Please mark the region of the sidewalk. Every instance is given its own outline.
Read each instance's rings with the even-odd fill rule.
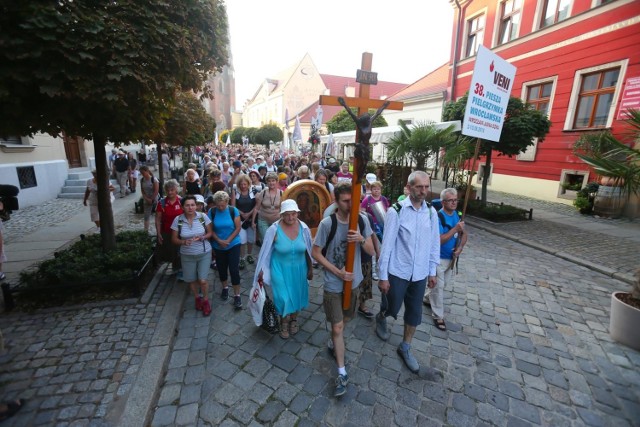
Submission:
[[[335,365],[324,348],[327,338],[322,307],[321,270],[315,270],[310,292],[310,305],[301,315],[301,332],[288,342],[254,327],[246,306],[252,272],[250,268],[242,272],[244,310],[237,312],[218,299],[219,281],[211,272],[213,315],[206,319],[196,312],[184,286],[162,268],[144,299],[1,315],[8,353],[0,357],[0,399],[28,398],[27,407],[2,425],[268,425],[506,425],[635,425],[640,416],[640,354],[611,341],[608,335],[609,293],[627,286],[594,270],[594,266],[624,275],[636,268],[640,246],[640,225],[636,222],[576,217],[563,206],[526,199],[517,201],[534,208],[533,222],[496,225],[470,219],[470,237],[454,288],[446,292],[447,333],[434,329],[427,309],[412,345],[423,370],[417,376],[410,373],[394,354],[402,332],[401,321],[392,322],[392,336],[387,344],[377,340],[370,321],[358,317],[345,331],[351,381],[347,395],[338,401],[332,398]],[[7,251],[13,275],[33,262],[36,249],[46,256],[95,227],[89,220],[89,209],[56,199],[41,210],[16,212],[7,225]],[[142,228],[142,216],[133,214],[134,195],[115,202],[114,215],[118,228]],[[379,292],[374,291],[373,311],[379,304]]]

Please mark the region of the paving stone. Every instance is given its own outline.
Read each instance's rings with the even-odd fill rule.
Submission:
[[[473,417],[476,413],[476,402],[468,397],[464,395],[455,392],[452,396],[452,405],[454,409],[462,413]]]
[[[248,425],[253,418],[260,406],[256,403],[250,400],[240,400],[234,407],[231,412],[233,417],[243,425]],[[275,411],[278,405],[282,405],[280,402],[271,402],[266,404],[260,412],[258,412],[257,419],[266,422],[273,421],[279,414],[278,412],[273,415],[271,411]],[[281,411],[285,409],[283,405]]]
[[[475,426],[476,424],[475,418],[457,411],[454,409],[449,409],[447,412],[447,422],[452,425],[463,427],[468,427]]]
[[[151,426],[157,426],[174,425],[177,411],[177,407],[172,405],[170,406],[163,406],[156,409],[153,418]]]
[[[310,407],[314,400],[313,397],[305,393],[299,393],[293,399],[288,407],[289,410],[293,411],[296,415],[301,415]]]
[[[225,417],[227,412],[226,408],[219,403],[210,399],[208,399],[200,404],[199,413],[200,417],[207,423],[214,425],[220,425],[220,423]]]
[[[176,420],[175,418],[176,425],[184,425],[191,426],[195,424],[198,417],[198,410],[199,408],[198,403],[191,403],[191,404],[180,406],[177,411]]]
[[[531,422],[535,424],[540,424],[540,419],[539,410],[535,407],[529,403],[517,400],[512,400],[510,403],[512,413],[517,414],[517,416]]]
[[[515,362],[516,368],[518,370],[526,373],[533,376],[538,376],[541,374],[541,370],[539,366],[530,363],[522,360],[516,359],[516,364]]]
[[[521,386],[517,384],[506,381],[498,381],[498,387],[500,391],[506,395],[519,400],[524,400],[525,395],[523,390]]]
[[[604,426],[606,425],[601,417],[595,413],[587,409],[581,408],[577,408],[577,412],[581,419],[586,425],[593,426]]]

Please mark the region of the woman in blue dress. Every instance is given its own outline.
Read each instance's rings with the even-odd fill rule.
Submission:
[[[277,312],[282,317],[280,336],[285,340],[299,331],[297,316],[299,311],[308,305],[308,281],[313,278],[313,271],[311,261],[312,242],[310,229],[306,224],[298,219],[299,210],[295,200],[286,200],[281,203],[280,214],[280,219],[270,226],[266,233],[259,256],[254,281],[261,280],[272,288],[273,299]]]

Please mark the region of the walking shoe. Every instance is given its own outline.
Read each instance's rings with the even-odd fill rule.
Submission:
[[[0,273],[0,280],[4,280],[6,277],[5,273],[1,272]]]
[[[378,267],[376,261],[372,262],[372,279],[377,281],[378,279],[379,281],[378,271]]]
[[[348,374],[344,374],[346,375],[338,375],[337,379],[335,381],[336,387],[334,393],[334,397],[339,397],[345,394],[347,390],[348,381],[349,379]]]
[[[203,310],[203,301],[202,297],[198,296],[199,297],[195,298],[195,308],[198,312],[199,311]]]
[[[410,348],[404,349],[402,347],[402,342],[397,349],[397,353],[400,355],[408,369],[414,373],[418,373],[420,368],[418,362],[415,358],[410,352]]]
[[[183,281],[183,274],[182,270],[178,270],[176,276],[178,281]]]
[[[247,255],[246,260],[249,264],[254,264],[255,260],[252,255]]]
[[[376,315],[376,333],[381,340],[386,341],[389,339],[390,335],[389,331],[388,331],[386,318],[381,316],[381,313],[378,313],[378,315]]]
[[[239,262],[239,269],[242,270],[246,267],[245,261],[242,257]]]
[[[228,288],[223,288],[221,293],[221,297],[220,297],[223,301],[227,301],[229,298],[229,288],[227,287]]]
[[[203,316],[209,316],[212,310],[211,311],[211,306],[209,300],[204,300],[202,304],[202,305]]]
[[[217,264],[215,260],[213,260],[210,264],[210,268],[214,270],[217,270]]]
[[[431,308],[430,297],[428,295],[423,298],[423,304],[428,307]]]
[[[359,307],[357,310],[358,314],[362,315],[363,316],[368,319],[375,317],[375,314],[367,309],[364,309],[364,310]]]
[[[241,296],[240,295],[236,295],[235,297],[234,295],[234,301],[233,305],[236,310],[241,310],[242,308]]]

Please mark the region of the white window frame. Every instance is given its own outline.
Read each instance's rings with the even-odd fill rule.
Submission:
[[[552,84],[551,94],[549,98],[549,106],[547,112],[547,118],[551,118],[551,113],[553,106],[557,83],[558,76],[557,75],[530,81],[523,83],[520,97],[523,101],[527,102],[527,93],[530,87],[542,84],[543,83],[551,82]],[[527,148],[524,152],[517,155],[515,160],[522,161],[534,161],[537,153],[538,138],[533,138],[533,144],[527,147]]]
[[[487,28],[487,9],[486,7],[471,15],[465,17],[464,26],[464,43],[461,44],[460,58],[465,59],[471,58],[476,56],[477,51],[470,55],[466,56],[469,31],[469,22],[484,14],[485,22],[483,32],[482,40],[479,39],[478,46],[482,45],[486,46],[484,40],[486,36]]]
[[[563,21],[559,21],[551,25],[545,27],[541,27],[542,11],[547,0],[538,0],[534,17],[532,32],[535,31],[553,26],[565,21],[566,21],[573,16],[573,9],[575,1],[571,0],[570,2],[567,19],[566,17]]]
[[[501,0],[497,2],[497,7],[495,15],[494,32],[493,37],[492,46],[496,47],[505,45],[519,38],[522,32],[522,28],[523,24],[522,19],[524,13],[525,5],[525,0],[521,0],[520,15],[520,22],[516,36],[512,39],[507,42],[501,44],[499,43],[500,33],[500,29],[502,21],[502,4],[507,0]]]
[[[606,124],[604,128],[610,128],[615,118],[615,111],[617,107],[619,98],[622,91],[624,81],[626,77],[626,72],[629,60],[627,59],[608,63],[575,71],[573,86],[568,106],[567,113],[563,129],[566,131],[570,130],[581,131],[597,129],[603,128],[585,128],[574,129],[573,125],[577,108],[577,104],[581,84],[583,76],[587,74],[613,68],[620,68],[618,80],[614,93]]]

